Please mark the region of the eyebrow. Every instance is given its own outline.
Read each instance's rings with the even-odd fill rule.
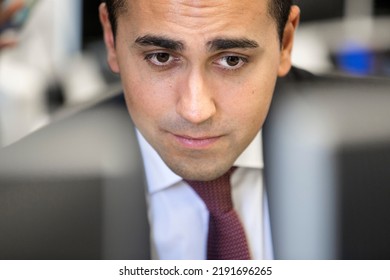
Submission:
[[[211,52],[224,50],[241,48],[242,49],[257,48],[260,46],[256,41],[245,38],[218,38],[207,42],[208,50]],[[155,46],[174,51],[182,51],[186,48],[183,42],[179,40],[175,40],[164,36],[148,35],[144,35],[146,36],[138,37],[135,41],[136,45],[145,47],[150,46]]]
[[[135,44],[141,46],[155,46],[174,51],[180,51],[184,50],[184,43],[180,41],[171,39],[163,36],[148,35],[144,35],[146,36],[139,37],[135,40]]]
[[[219,38],[208,42],[207,45],[209,49],[210,52],[216,51],[232,49],[240,48],[242,49],[257,48],[260,46],[259,45],[256,41],[247,39],[246,38],[230,39],[225,39]]]

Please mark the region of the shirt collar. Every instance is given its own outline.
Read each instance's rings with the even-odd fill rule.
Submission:
[[[137,137],[139,141],[141,153],[144,160],[143,159],[147,181],[149,195],[150,194],[160,191],[169,187],[182,181],[182,178],[176,174],[168,167],[150,144],[146,140],[137,129]],[[234,166],[246,168],[254,168],[261,169],[264,167],[262,147],[262,141],[261,132],[259,132],[242,154],[236,159]]]

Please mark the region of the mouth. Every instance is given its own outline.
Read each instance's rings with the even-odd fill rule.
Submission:
[[[179,145],[186,148],[193,149],[204,149],[209,148],[219,140],[220,140],[222,136],[207,136],[195,137],[191,136],[183,135],[172,134]]]

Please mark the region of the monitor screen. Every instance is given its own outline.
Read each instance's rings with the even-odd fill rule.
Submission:
[[[374,3],[374,15],[381,16],[390,16],[390,2],[386,0],[375,0]]]
[[[390,81],[375,79],[330,79],[323,82],[292,84],[283,88],[289,94],[279,99],[277,93],[273,105],[275,109],[268,120],[268,134],[264,133],[265,143],[273,143],[265,147],[266,172],[275,255],[276,259],[390,259],[390,253],[390,159]]]
[[[337,19],[341,19],[344,15],[344,9],[345,5],[344,0],[315,1],[309,0],[294,0],[294,3],[300,7],[301,11],[301,22],[307,22],[321,20]]]

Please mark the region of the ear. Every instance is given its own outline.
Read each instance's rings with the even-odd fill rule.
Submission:
[[[281,58],[279,67],[278,72],[279,77],[285,76],[289,71],[291,67],[291,56],[294,39],[294,35],[299,23],[300,15],[300,9],[294,4],[291,8],[289,17],[285,27],[283,37],[281,49]]]
[[[103,31],[104,36],[104,40],[107,51],[107,60],[110,67],[113,72],[118,73],[119,73],[119,67],[116,50],[115,43],[115,41],[111,24],[109,19],[108,12],[107,8],[105,3],[101,3],[99,7],[99,16]]]

